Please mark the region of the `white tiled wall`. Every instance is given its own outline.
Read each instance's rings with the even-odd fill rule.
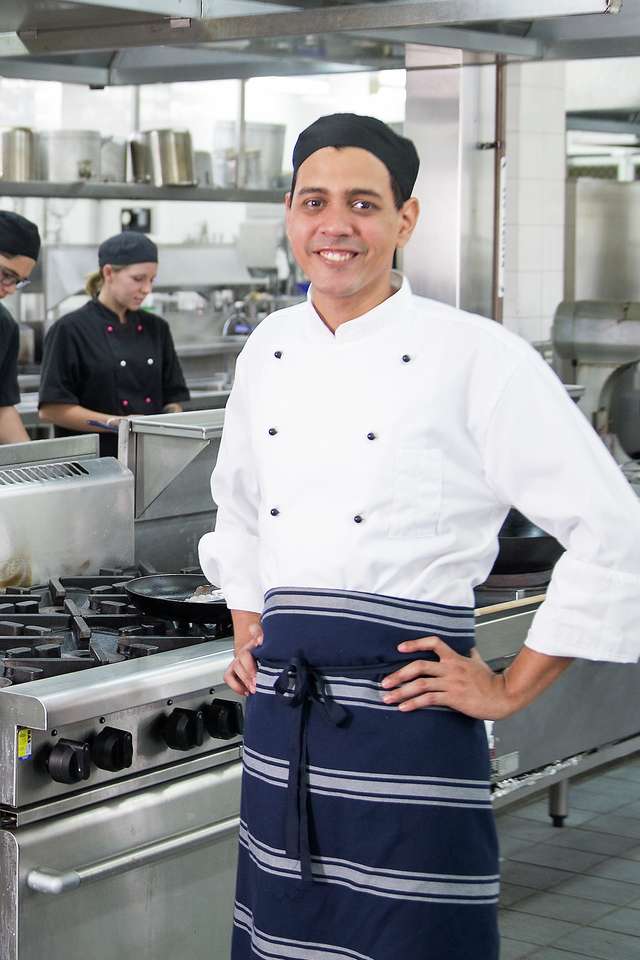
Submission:
[[[510,64],[507,74],[507,197],[504,324],[527,339],[534,341],[547,339],[556,305],[562,300],[563,284],[566,145],[565,140],[565,67],[563,63]]]

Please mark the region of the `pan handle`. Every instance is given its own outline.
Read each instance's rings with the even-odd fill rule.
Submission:
[[[240,822],[238,815],[228,819],[137,847],[123,853],[86,865],[63,871],[45,867],[34,869],[29,872],[26,879],[27,885],[33,891],[53,895],[59,895],[77,888],[84,883],[106,879],[139,867],[149,865],[232,835],[238,830]]]

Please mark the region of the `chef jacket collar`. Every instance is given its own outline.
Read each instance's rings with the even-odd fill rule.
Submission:
[[[311,336],[320,341],[344,344],[366,339],[397,325],[400,314],[409,306],[412,293],[408,280],[397,271],[391,271],[391,283],[395,290],[393,294],[376,307],[364,314],[340,325],[334,334],[321,319],[312,302],[313,286],[308,287],[307,299],[310,320],[309,329]]]

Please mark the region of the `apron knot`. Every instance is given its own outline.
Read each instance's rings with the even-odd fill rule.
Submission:
[[[308,782],[307,734],[310,709],[313,704],[318,706],[324,719],[335,726],[343,726],[349,718],[349,711],[328,694],[322,672],[309,664],[302,655],[297,655],[282,669],[274,685],[276,696],[285,704],[296,711],[290,746],[285,835],[285,850],[288,856],[300,861],[300,873],[303,883],[309,883],[312,879],[312,871],[309,841],[308,806],[307,796]]]

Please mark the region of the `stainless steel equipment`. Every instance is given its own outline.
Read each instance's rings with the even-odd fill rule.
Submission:
[[[212,529],[216,509],[210,496],[210,477],[217,458],[224,419],[224,410],[204,410],[186,413],[144,417],[132,417],[121,424],[119,442],[119,459],[133,474],[135,482],[135,542],[136,556],[145,558],[164,571],[174,572],[197,563],[197,548],[200,537]]]
[[[586,388],[579,405],[587,417],[594,425],[611,451],[621,463],[640,452],[640,391],[638,381],[638,362],[640,358],[640,303],[586,300],[561,303],[555,313],[552,336],[556,359],[555,366],[562,379],[577,381]]]
[[[245,123],[244,132],[245,161],[244,184],[252,189],[269,188],[279,186],[280,178],[283,168],[283,155],[286,126],[281,124],[255,123]],[[214,181],[217,186],[230,187],[238,185],[238,166],[239,146],[238,125],[233,121],[217,121],[214,127]]]
[[[97,577],[52,578],[48,587],[6,591],[0,597],[0,873],[4,881],[0,907],[0,957],[4,960],[40,960],[44,944],[51,960],[112,960],[119,956],[166,960],[177,951],[196,960],[227,955],[231,925],[239,801],[241,704],[223,685],[222,677],[231,656],[227,634],[231,618],[198,629],[147,617],[129,606],[122,581],[143,571],[110,570]]]
[[[37,166],[39,179],[60,182],[71,182],[100,179],[101,167],[101,134],[96,130],[46,130],[37,132]]]
[[[127,141],[123,138],[111,136],[102,136],[101,142],[100,179],[104,182],[113,182],[124,183],[126,179],[127,147]]]
[[[24,127],[16,127],[2,131],[0,138],[0,179],[15,182],[25,182],[35,179],[36,173],[34,142],[34,135],[31,129]]]
[[[133,478],[130,472],[113,458],[98,459],[96,435],[87,435],[73,438],[0,446],[0,586],[24,586],[45,581],[55,573],[71,574],[96,573],[102,565],[130,563],[133,559]]]
[[[132,167],[134,180],[138,182],[151,183],[157,186],[192,186],[196,184],[194,156],[190,132],[186,130],[156,129],[135,134],[131,139]]]

